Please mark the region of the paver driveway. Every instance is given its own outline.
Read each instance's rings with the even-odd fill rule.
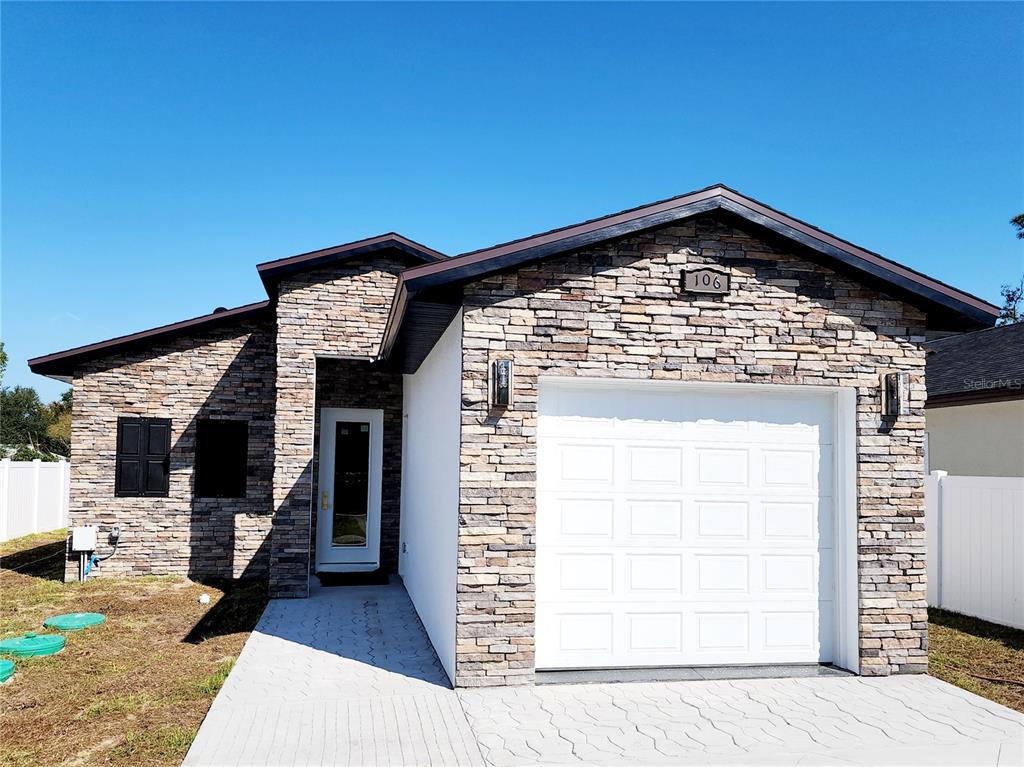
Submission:
[[[927,676],[862,679],[857,677],[537,686],[452,691],[401,585],[316,589],[308,600],[272,600],[205,720],[184,765],[481,765],[572,764],[629,765],[655,764],[860,765],[1024,765],[1024,716]]]

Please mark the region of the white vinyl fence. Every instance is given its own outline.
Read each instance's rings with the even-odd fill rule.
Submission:
[[[56,462],[44,462],[40,461],[22,462],[2,460],[0,464],[0,542],[32,533],[48,531],[68,526],[70,463],[66,461]]]
[[[928,583],[927,597],[929,605],[954,611],[1004,625],[1024,629],[1024,478],[955,476],[938,471],[927,476],[925,486]]]

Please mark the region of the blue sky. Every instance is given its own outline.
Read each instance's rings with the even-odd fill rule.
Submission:
[[[1020,278],[1024,257],[1007,219],[1024,209],[1022,5],[1008,4],[272,4],[4,4],[2,8],[2,335],[11,359],[6,383],[34,385],[49,399],[64,387],[27,371],[26,358],[264,298],[254,264],[391,230],[452,254],[721,182],[868,248],[995,302],[1001,285]]]

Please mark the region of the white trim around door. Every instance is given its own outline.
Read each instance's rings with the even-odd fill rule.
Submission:
[[[317,572],[362,572],[376,570],[380,565],[380,542],[383,452],[383,411],[371,409],[321,408],[318,496],[315,500],[317,512],[316,567]]]

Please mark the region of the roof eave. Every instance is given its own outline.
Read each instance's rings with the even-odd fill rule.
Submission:
[[[398,252],[424,263],[434,263],[446,260],[448,256],[395,233],[388,233],[382,235],[258,264],[257,271],[269,295],[273,297],[275,287],[280,280],[289,275],[346,261],[363,256],[389,250]]]
[[[84,362],[110,355],[145,344],[177,337],[194,331],[262,317],[270,305],[269,299],[249,304],[130,334],[41,356],[27,360],[31,371],[66,383],[70,381],[76,367]]]
[[[731,213],[880,280],[893,284],[910,294],[954,312],[983,327],[992,325],[998,314],[998,308],[976,297],[940,282],[773,209],[724,186],[717,186],[672,200],[519,241],[453,257],[441,264],[428,264],[406,270],[404,277],[410,295],[445,284],[471,281],[552,255],[567,252],[716,210],[722,210]]]

